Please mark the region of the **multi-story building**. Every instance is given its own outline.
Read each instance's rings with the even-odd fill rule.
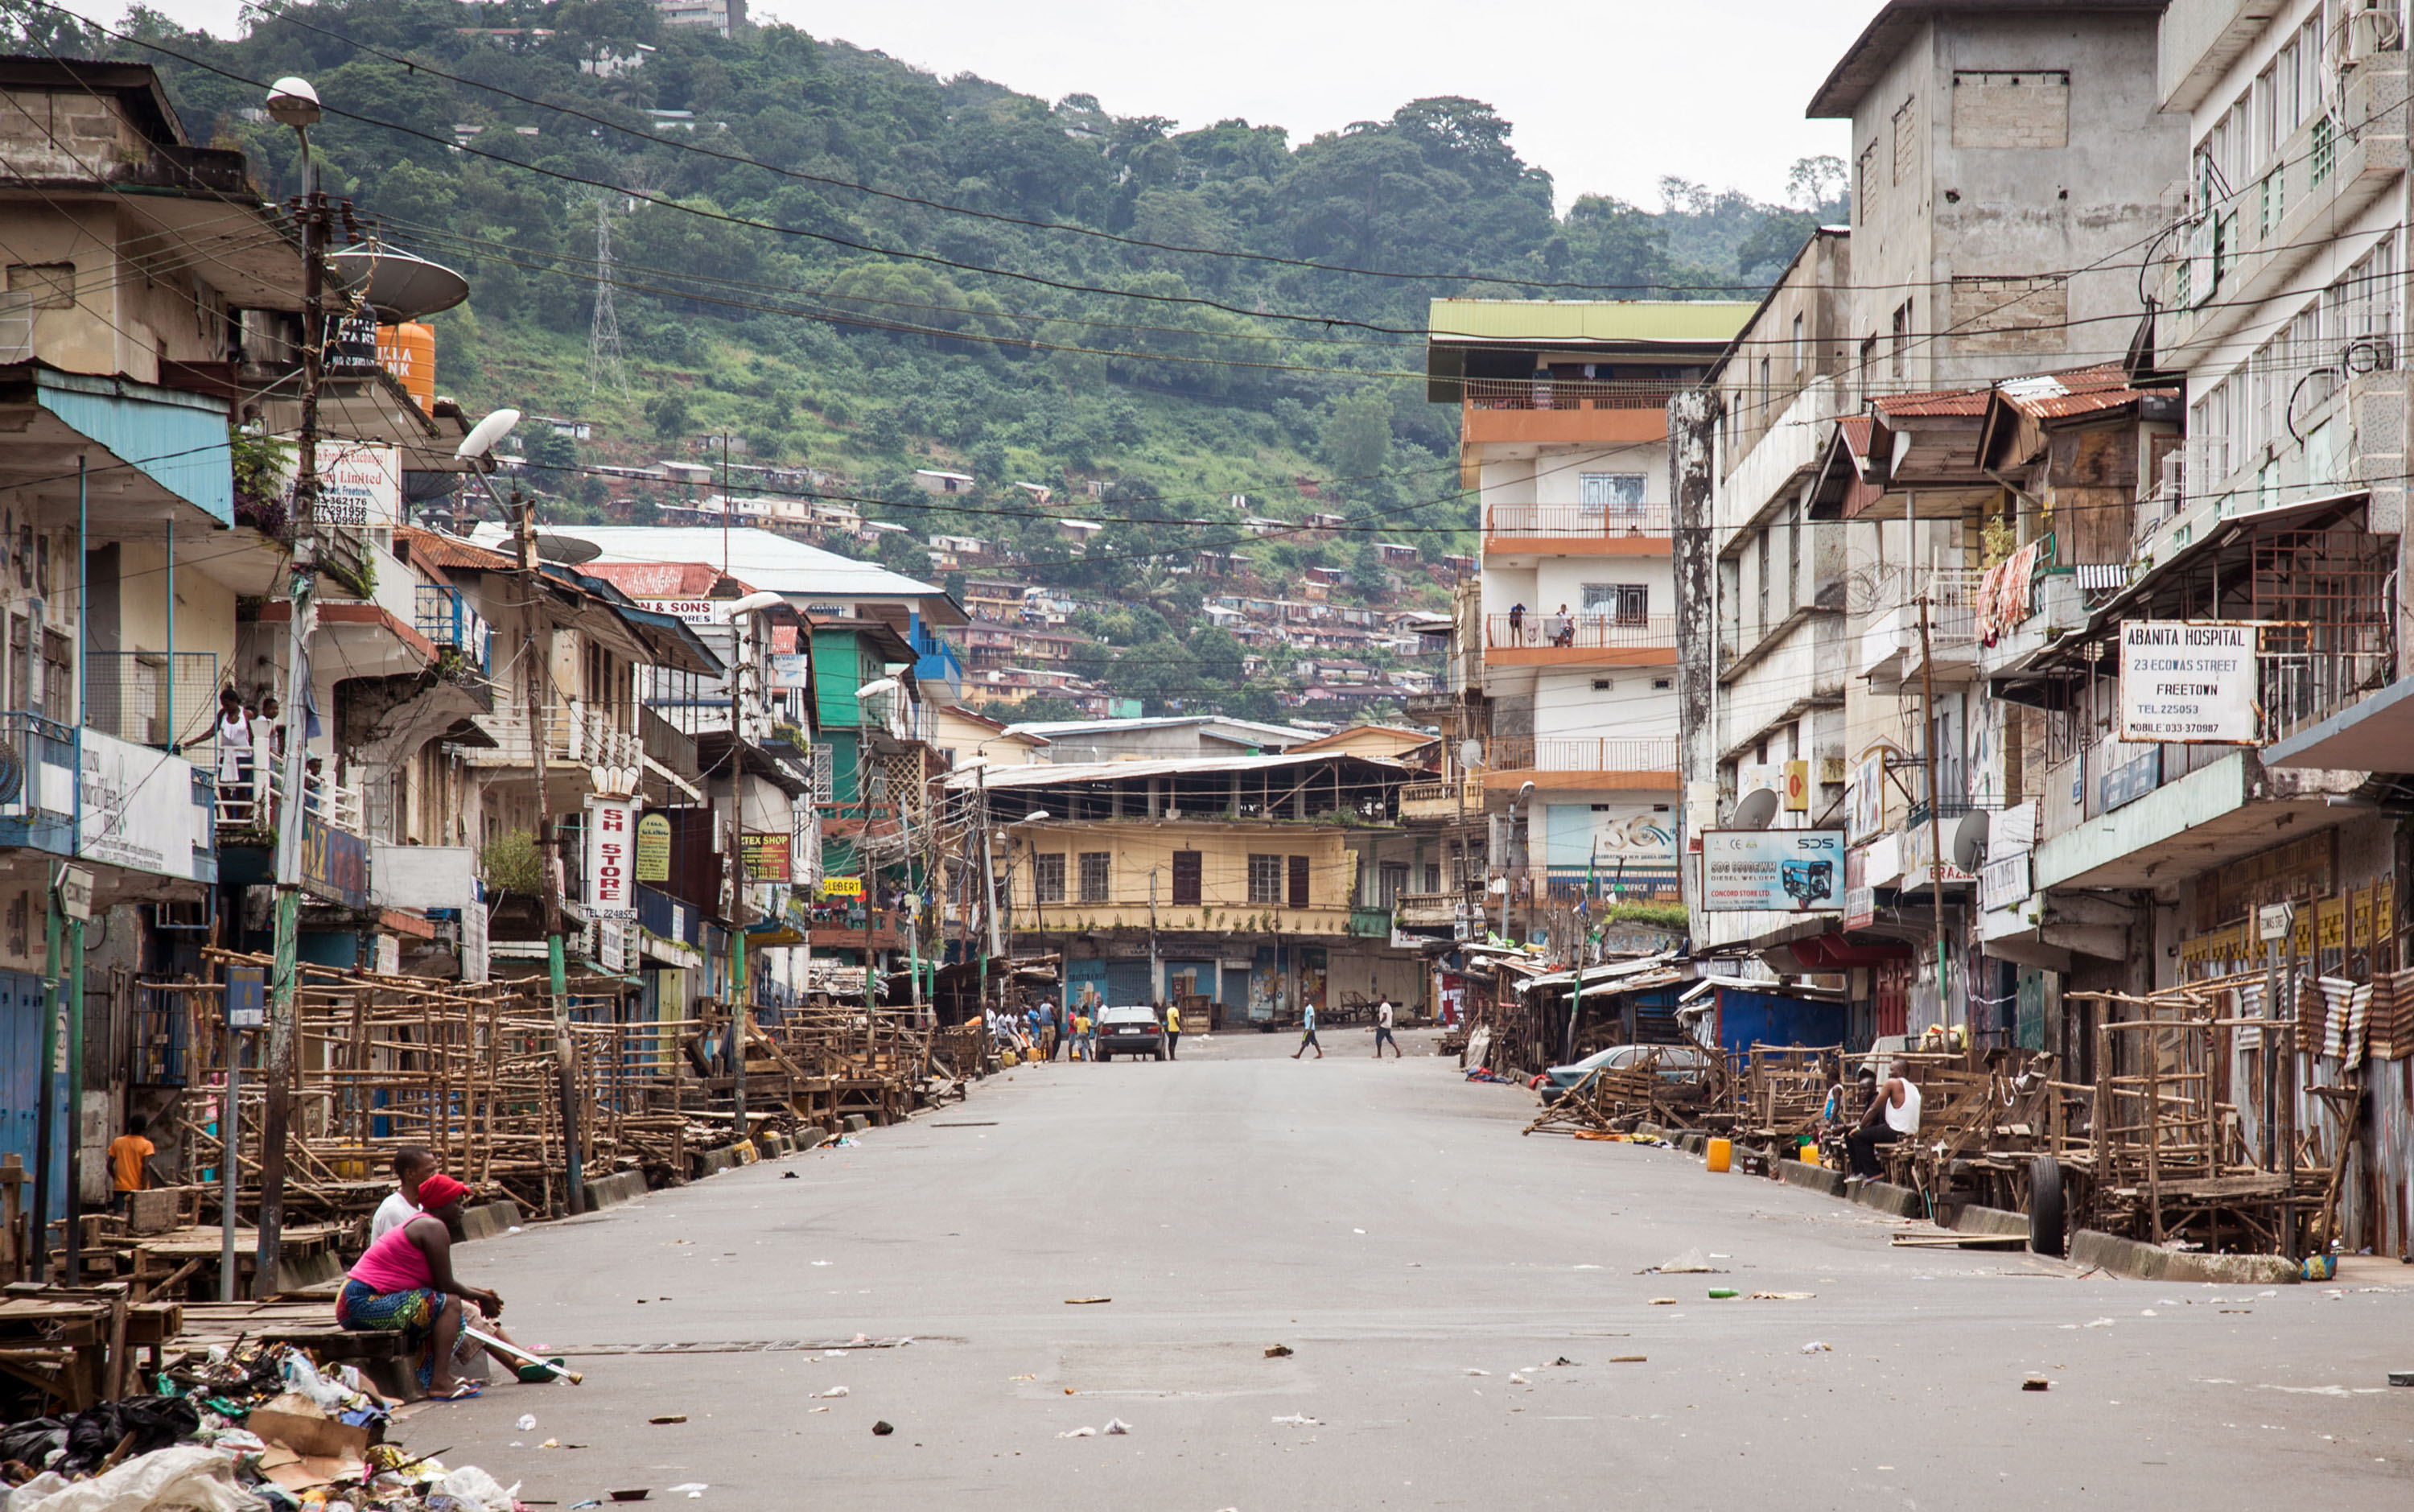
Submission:
[[[1974,950],[1974,877],[1954,864],[1951,841],[1970,814],[2005,806],[2006,712],[1981,675],[1978,620],[1985,574],[2046,532],[2017,462],[1982,455],[1981,436],[2055,436],[2059,533],[2021,566],[2072,579],[2096,543],[2076,524],[2135,494],[2141,450],[2170,427],[2168,396],[2133,390],[2116,360],[2139,332],[2138,262],[2177,219],[2185,146],[2154,85],[2158,2],[2051,7],[1885,5],[1813,97],[1810,115],[1852,122],[1852,222],[1815,232],[1721,362],[1717,390],[1686,398],[1676,453],[1706,531],[1680,535],[1679,586],[1701,636],[1688,651],[1686,768],[1689,835],[1732,826],[1843,830],[1851,847],[1832,903],[1802,910],[1706,910],[1689,873],[1696,949],[1848,985],[1856,1039],[1968,1022],[1972,999],[1984,1003],[1982,1032],[2002,1032],[2005,1005],[2040,988]],[[2076,516],[2077,489],[2100,489]]]
[[[1588,886],[1619,897],[1675,896],[1677,885],[1677,636],[1666,407],[1670,396],[1701,381],[1752,309],[1741,302],[1614,303],[1435,300],[1429,316],[1428,399],[1461,407],[1461,479],[1480,490],[1482,577],[1468,636],[1482,655],[1470,731],[1481,743],[1481,812],[1517,825],[1489,846],[1495,894],[1522,925]]]
[[[1411,842],[1396,824],[1396,798],[1407,771],[1396,759],[1328,748],[1312,752],[984,768],[949,778],[949,788],[1005,836],[991,854],[1001,884],[1000,940],[1017,954],[1061,953],[1068,1002],[1093,987],[1108,1004],[1175,1003],[1206,1014],[1185,1022],[1200,1028],[1289,1024],[1307,1003],[1329,1014],[1388,997],[1406,1008],[1424,1005],[1426,970],[1418,949],[1393,944],[1391,904],[1408,884]]]

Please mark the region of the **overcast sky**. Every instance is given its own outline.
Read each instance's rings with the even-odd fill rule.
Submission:
[[[751,16],[784,20],[818,37],[844,39],[946,75],[967,70],[1032,95],[1095,94],[1111,113],[1168,115],[1191,127],[1235,116],[1288,127],[1295,142],[1429,95],[1464,95],[1488,101],[1513,124],[1521,156],[1553,173],[1562,209],[1579,192],[1606,192],[1653,207],[1663,173],[1776,201],[1796,157],[1846,149],[1842,125],[1801,118],[1810,94],[1880,0],[1717,0],[1706,6],[1655,0],[1224,0],[1212,6],[1115,0],[750,0]],[[179,22],[223,33],[234,22],[236,0],[151,0]]]

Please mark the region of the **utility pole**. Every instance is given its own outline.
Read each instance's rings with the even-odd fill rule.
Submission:
[[[1150,976],[1152,998],[1161,1003],[1164,996],[1161,986],[1162,978],[1157,930],[1157,900],[1158,868],[1152,866],[1149,876],[1149,920]]]
[[[253,1295],[258,1299],[279,1290],[284,1189],[287,1175],[291,1086],[298,1031],[298,921],[304,831],[308,808],[307,766],[308,645],[320,548],[314,519],[318,492],[319,396],[326,338],[323,268],[328,213],[307,142],[306,128],[320,118],[319,100],[306,83],[290,78],[271,86],[270,114],[292,127],[300,140],[304,183],[300,212],[303,245],[304,305],[300,424],[291,519],[293,538],[284,708],[286,743],[276,838],[274,964],[265,1059],[265,1092]]]
[[[741,667],[733,665],[730,759],[730,841],[728,870],[731,902],[728,959],[731,1030],[733,1133],[741,1142],[748,1141],[746,1069],[745,1062],[749,1030],[747,966],[745,945],[746,906],[743,842],[742,787],[744,768],[742,721],[739,714]],[[742,629],[733,621],[733,649]]]
[[[1927,727],[1925,741],[1930,848],[1930,876],[1932,925],[1935,934],[1936,967],[1940,1020],[1949,1027],[1950,1010],[1946,996],[1946,943],[1944,918],[1941,827],[1939,732],[1933,681],[1929,594],[1923,591],[1919,596],[1923,711]]]
[[[988,1005],[988,961],[1003,956],[1004,948],[997,910],[997,895],[989,808],[986,804],[985,766],[976,769],[976,821],[979,830],[983,906],[985,918],[987,951],[981,962],[980,988],[983,1004]]]
[[[551,680],[550,620],[541,655],[537,628],[542,614],[532,503],[515,483],[511,499],[517,511],[519,574],[523,593],[523,647],[524,704],[533,772],[540,853],[543,859],[542,913],[547,937],[550,1004],[554,1025],[558,1102],[565,1146],[567,1212],[574,1217],[585,1213],[581,1118],[568,998],[558,855],[547,789],[545,697]]]

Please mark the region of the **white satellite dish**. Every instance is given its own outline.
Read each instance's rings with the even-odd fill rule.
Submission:
[[[1462,764],[1470,767],[1482,765],[1483,760],[1483,746],[1480,740],[1469,738],[1462,741],[1459,750],[1459,757]]]
[[[514,409],[505,408],[497,410],[482,419],[456,447],[455,456],[456,459],[477,459],[484,457],[492,449],[520,420],[521,412]]]
[[[1957,826],[1952,842],[1951,852],[1953,864],[1961,872],[1974,874],[1979,869],[1990,833],[1990,816],[1983,811],[1975,811],[1965,816]]]
[[[1759,830],[1767,829],[1776,816],[1779,807],[1779,795],[1773,788],[1761,787],[1743,795],[1736,804],[1732,823],[1735,828]]]

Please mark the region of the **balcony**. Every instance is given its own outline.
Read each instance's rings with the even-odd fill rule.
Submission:
[[[0,846],[30,847],[65,855],[73,851],[77,774],[75,732],[71,727],[30,711],[0,712]]]
[[[1666,555],[1672,530],[1672,509],[1667,503],[1608,504],[1499,502],[1485,509],[1483,544],[1486,554],[1582,556]]]
[[[1530,613],[1486,616],[1486,660],[1496,666],[1673,666],[1676,661],[1676,619],[1669,615],[1627,615],[1589,612],[1564,616]]]
[[[276,829],[284,788],[282,768],[271,767],[264,791],[254,779],[256,769],[251,758],[238,757],[239,779],[216,790],[215,819],[219,830],[267,831]],[[362,787],[314,775],[305,780],[306,812],[311,818],[346,835],[365,838]]]
[[[1455,821],[1468,814],[1482,815],[1483,800],[1483,779],[1480,773],[1470,773],[1460,779],[1405,784],[1400,792],[1399,812],[1403,821]]]
[[[187,751],[213,747],[218,682],[216,655],[209,651],[174,652],[172,669],[168,652],[92,652],[84,656],[86,726],[134,743],[168,751]]]
[[[551,706],[542,716],[545,738],[544,755],[548,764],[568,767],[606,767],[634,769],[642,765],[643,742],[637,733],[619,727],[617,711],[608,711],[574,699]],[[480,717],[478,723],[496,742],[492,748],[454,747],[469,766],[484,768],[529,768],[534,766],[524,705],[514,700],[492,715]]]
[[[1681,385],[1645,382],[1468,379],[1463,384],[1462,437],[1465,442],[1647,442],[1665,438],[1665,404]]]
[[[1949,685],[1966,684],[1977,675],[1979,656],[1976,606],[1984,573],[1967,569],[1934,569],[1906,582],[1904,592],[1915,591],[1927,599],[1925,610],[1915,598],[1875,617],[1863,636],[1858,675],[1868,680],[1872,695],[1894,696],[1916,690],[1924,672]],[[1923,637],[1929,653],[1923,660]]]
[[[1538,778],[1579,778],[1579,783],[1556,782],[1547,785],[1591,788],[1637,787],[1654,789],[1675,789],[1677,765],[1676,742],[1675,737],[1633,738],[1545,736],[1538,737],[1495,737],[1487,748],[1488,778],[1494,787],[1512,786],[1531,774]]]
[[[482,676],[491,676],[491,628],[458,587],[423,583],[416,585],[415,629],[440,651],[453,651]]]

